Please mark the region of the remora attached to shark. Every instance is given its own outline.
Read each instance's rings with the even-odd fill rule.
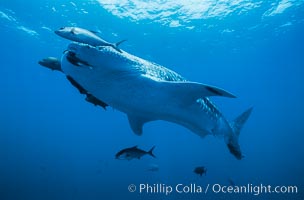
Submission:
[[[243,157],[238,140],[241,129],[251,113],[252,108],[247,110],[233,121],[229,122],[209,99],[212,96],[218,96],[235,98],[235,96],[225,90],[209,85],[188,81],[178,74],[173,71],[159,65],[140,58],[125,52],[119,53],[110,47],[95,48],[88,45],[76,43],[71,43],[68,47],[67,51],[63,54],[61,62],[63,71],[66,75],[70,76],[91,94],[108,105],[122,112],[126,113],[132,130],[138,135],[142,134],[143,125],[148,122],[158,120],[163,120],[182,125],[202,137],[209,135],[223,136],[230,151],[238,160]],[[81,66],[73,64],[67,57],[72,55],[75,56],[75,60],[80,60],[86,64]]]

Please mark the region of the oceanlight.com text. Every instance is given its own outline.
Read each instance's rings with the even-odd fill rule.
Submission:
[[[201,185],[196,183],[182,184],[181,183],[173,185],[160,183],[151,184],[147,183],[142,183],[137,185],[131,183],[128,187],[128,191],[133,193],[136,192],[142,194],[158,194],[169,195],[174,193],[179,194],[205,194],[209,193],[220,194],[248,194],[256,196],[262,194],[296,194],[299,192],[297,186],[276,186],[261,184],[256,185],[252,184],[242,185],[233,185],[211,184]]]
[[[264,184],[257,185],[249,184],[241,186],[236,186],[238,185],[232,186],[231,185],[227,186],[218,184],[213,184],[212,187],[212,192],[215,193],[222,193],[239,194],[237,193],[246,194],[251,194],[255,195],[266,194],[270,194],[274,193],[279,194],[297,194],[298,192],[298,187],[296,186],[280,186],[262,185]]]

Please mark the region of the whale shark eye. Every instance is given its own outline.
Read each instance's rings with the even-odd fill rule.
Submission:
[[[62,27],[58,30],[62,30],[66,27]]]

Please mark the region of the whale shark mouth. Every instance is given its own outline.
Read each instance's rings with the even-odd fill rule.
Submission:
[[[67,61],[73,65],[79,67],[83,66],[86,67],[92,67],[89,63],[77,57],[75,52],[70,50],[67,50],[65,51],[66,55]]]
[[[142,64],[143,60],[128,53],[123,51],[122,50],[122,54],[110,46],[102,46],[94,47],[90,45],[81,43],[74,42],[69,44],[65,52],[65,56],[67,61],[74,66],[91,67],[98,71],[102,70],[110,70],[127,71],[131,69],[129,68],[139,68],[138,66]]]
[[[67,57],[68,62],[69,62],[73,65],[79,67],[83,66],[92,67],[89,63],[76,57],[76,54],[74,52],[70,51],[68,51],[67,54],[66,59]]]
[[[83,52],[83,50],[86,52],[91,50],[96,51],[97,51],[99,55],[103,54],[107,56],[111,56],[120,57],[126,56],[126,52],[119,52],[116,50],[111,46],[94,46],[87,44],[77,42],[74,42],[70,43],[66,51],[68,51],[76,53]]]

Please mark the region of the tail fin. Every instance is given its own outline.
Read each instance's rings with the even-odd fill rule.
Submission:
[[[251,113],[253,108],[252,107],[250,108],[244,112],[239,116],[232,122],[231,121],[230,125],[232,129],[232,134],[228,135],[227,136],[226,140],[227,146],[229,150],[237,159],[241,160],[243,157],[242,153],[241,152],[240,146],[238,142],[240,132],[244,124],[248,119]]]
[[[154,145],[147,153],[153,157],[156,158],[156,157],[153,153],[153,151],[155,147]]]
[[[116,43],[114,43],[112,47],[119,52],[122,53],[122,52],[118,47],[120,44],[128,40],[123,40],[121,41],[120,41]]]
[[[252,111],[253,107],[250,108],[244,112],[239,116],[230,124],[233,129],[234,132],[238,137],[243,126],[249,117]]]
[[[117,47],[122,43],[128,40],[125,39],[120,41],[116,43],[115,44],[116,48]]]

